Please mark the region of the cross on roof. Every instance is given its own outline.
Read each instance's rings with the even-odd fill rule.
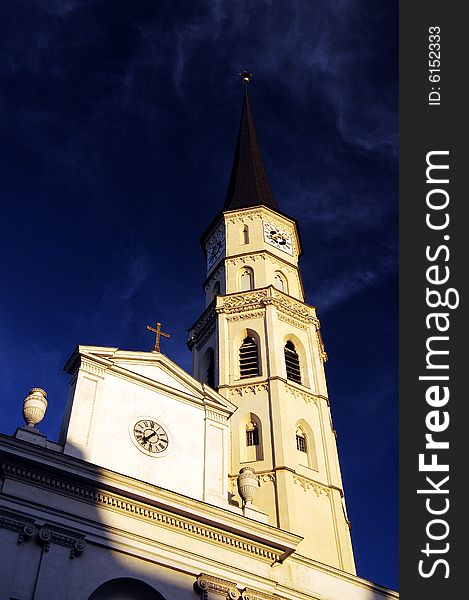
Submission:
[[[155,341],[153,352],[160,352],[160,337],[162,336],[168,338],[170,337],[170,334],[165,333],[161,331],[161,323],[157,322],[156,324],[156,328],[150,327],[152,326],[147,325],[147,330],[154,332],[156,336]]]

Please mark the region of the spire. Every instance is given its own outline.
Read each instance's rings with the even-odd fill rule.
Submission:
[[[245,70],[241,74],[244,91],[244,96],[237,142],[224,210],[243,208],[263,204],[278,210],[277,204],[273,197],[263,164],[256,134],[252,113],[250,108],[247,88],[252,75]]]

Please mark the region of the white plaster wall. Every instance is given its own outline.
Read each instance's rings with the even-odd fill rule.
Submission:
[[[66,453],[74,455],[93,463],[147,482],[199,499],[203,499],[204,465],[204,410],[194,405],[108,373],[100,383],[92,407],[90,396],[95,393],[89,386],[86,375],[82,374],[84,386],[77,386],[73,404],[72,424],[67,437]],[[163,456],[149,456],[140,451],[131,440],[129,428],[139,417],[152,417],[166,429],[171,439],[169,452]]]

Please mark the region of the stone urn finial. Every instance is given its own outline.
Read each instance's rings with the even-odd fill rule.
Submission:
[[[32,388],[29,392],[28,396],[25,399],[23,405],[23,417],[27,425],[34,428],[44,417],[48,405],[46,392],[40,388]]]
[[[249,506],[252,502],[257,493],[259,485],[259,481],[254,469],[251,467],[243,467],[239,472],[237,480],[239,493],[243,501],[243,505]]]

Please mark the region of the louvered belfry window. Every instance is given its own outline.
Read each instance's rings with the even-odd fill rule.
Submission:
[[[287,379],[295,382],[301,384],[301,374],[299,357],[294,345],[290,340],[285,345],[284,351],[287,377]]]
[[[239,351],[240,369],[240,377],[243,378],[251,377],[259,375],[259,366],[258,349],[256,341],[251,337],[249,336],[244,339]]]

